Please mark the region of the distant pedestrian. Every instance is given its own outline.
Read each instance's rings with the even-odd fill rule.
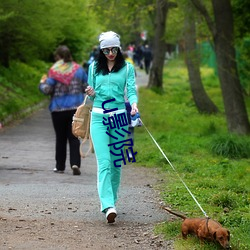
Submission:
[[[89,58],[87,62],[87,67],[88,65],[87,70],[89,66],[93,61],[94,61],[96,60],[99,54],[99,48],[96,46],[95,45],[90,53]]]
[[[143,53],[144,61],[144,65],[146,74],[150,73],[149,72],[150,66],[151,66],[151,62],[153,58],[152,52],[148,45],[146,43]]]
[[[53,172],[60,173],[64,173],[66,167],[67,145],[67,140],[69,143],[69,149],[70,165],[73,171],[73,175],[79,175],[81,174],[80,170],[81,160],[79,149],[80,143],[78,139],[72,133],[72,118],[77,108],[84,101],[84,85],[86,88],[87,78],[87,74],[80,65],[73,61],[70,51],[67,46],[59,46],[55,52],[55,64],[49,69],[48,76],[44,76],[41,80],[39,87],[42,93],[52,96],[51,97],[49,108],[51,115],[56,137],[56,150],[55,155],[56,165]]]
[[[134,60],[136,65],[141,69],[143,69],[143,61],[142,63],[143,55],[143,51],[144,51],[142,46],[141,45],[137,45],[139,46],[135,47],[134,54]]]

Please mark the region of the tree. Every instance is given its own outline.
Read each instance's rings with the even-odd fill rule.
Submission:
[[[232,4],[234,19],[234,26],[235,30],[236,42],[238,66],[240,77],[241,84],[244,89],[244,94],[250,96],[250,80],[249,82],[250,76],[250,28],[249,30],[250,24],[250,13],[246,10],[250,8],[250,1],[246,0],[232,0]]]
[[[163,70],[165,58],[166,48],[166,43],[164,39],[164,38],[166,27],[167,14],[169,9],[178,6],[174,3],[170,2],[167,0],[157,0],[156,3],[155,27],[155,31],[153,45],[154,53],[152,65],[150,72],[149,81],[148,86],[149,88],[154,87],[161,89],[163,88],[163,83],[162,79],[163,75]]]
[[[151,35],[152,19],[154,15],[154,4],[155,0],[142,0],[138,1],[130,0],[121,0],[123,1],[112,0],[108,1],[108,5],[106,0],[93,0],[92,5],[96,14],[98,22],[102,25],[103,29],[100,31],[112,30],[118,33],[121,37],[122,46],[125,50],[126,45],[132,42],[139,43],[141,42],[140,34],[142,30],[144,30],[146,25],[148,31],[148,34]]]
[[[188,2],[185,8],[185,24],[184,33],[185,47],[184,47],[186,58],[186,62],[188,71],[189,79],[191,90],[196,106],[200,113],[207,113],[209,114],[218,112],[218,108],[216,106],[211,100],[207,94],[202,83],[200,72],[200,59],[199,55],[197,51],[196,36],[196,30],[195,19],[194,14],[190,14],[195,12],[193,12],[193,7]]]
[[[248,0],[232,0],[232,5],[234,17],[235,30],[235,34],[237,38],[243,38],[250,35],[249,32],[250,34],[249,26],[250,28],[250,13],[247,11],[245,10],[249,10],[250,6],[250,1]]]
[[[11,59],[27,62],[37,59],[48,60],[55,48],[60,44],[65,43],[71,49],[74,59],[82,60],[83,52],[89,45],[89,50],[93,45],[94,29],[89,27],[95,26],[95,20],[91,15],[92,11],[85,11],[89,1],[82,0],[71,2],[62,0],[52,1],[36,0],[34,9],[34,0],[19,1],[13,0],[1,0],[0,3],[0,63],[8,68]]]
[[[233,19],[232,9],[231,7],[230,0],[212,0],[212,4],[214,16],[214,22],[203,3],[199,0],[191,0],[194,5],[197,9],[204,17],[212,35],[218,68],[218,72],[222,93],[228,129],[231,132],[239,134],[250,134],[250,125],[244,100],[243,93],[238,74],[234,44]]]

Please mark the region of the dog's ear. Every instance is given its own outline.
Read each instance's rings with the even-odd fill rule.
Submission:
[[[231,231],[227,230],[228,234],[228,238],[227,236],[229,242],[230,238],[230,232]]]
[[[214,232],[213,235],[213,239],[216,240],[216,232]]]

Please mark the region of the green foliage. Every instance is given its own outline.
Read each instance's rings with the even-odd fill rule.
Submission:
[[[173,44],[175,44],[183,38],[184,26],[184,15],[182,5],[179,1],[179,4],[177,8],[171,8],[168,12],[168,14],[166,26],[165,39],[168,43]]]
[[[166,26],[165,39],[167,43],[176,44],[183,40],[185,32],[185,17],[190,16],[195,19],[196,27],[196,32],[197,40],[200,41],[211,39],[211,35],[205,22],[204,23],[204,18],[195,9],[192,5],[191,1],[181,0],[177,0],[179,1],[170,1],[177,4],[177,7],[173,8],[170,8],[168,12],[167,22]],[[210,1],[203,1],[210,14],[212,12],[212,8],[211,3]]]
[[[241,84],[243,87],[245,92],[249,97],[250,95],[250,81],[249,83],[250,74],[250,35],[249,35],[243,39],[241,39],[238,41],[237,52],[238,52],[237,57],[238,68],[240,77]]]
[[[232,0],[232,6],[234,18],[235,28],[235,34],[237,38],[243,38],[249,35],[250,17],[250,15],[248,11],[245,11],[250,8],[250,2],[247,0]]]
[[[217,137],[217,136],[212,140],[211,145],[211,149],[214,154],[225,157],[238,159],[236,158],[250,158],[250,142],[249,138],[244,138],[234,135],[224,135]]]
[[[75,60],[82,61],[84,56],[87,56],[92,47],[96,42],[96,37],[95,20],[95,16],[92,10],[87,8],[89,1],[84,0],[76,1],[65,1],[61,0],[53,1],[36,0],[34,9],[34,1],[30,0],[23,1],[7,0],[0,1],[0,9],[3,15],[0,21],[0,64],[8,67],[9,61],[18,59],[24,62],[28,62],[39,59],[47,60],[51,59],[51,56],[56,47],[61,44],[66,44],[71,50]]]
[[[249,232],[249,173],[250,169],[249,148],[249,137],[245,136],[229,135],[223,112],[223,106],[221,93],[218,80],[212,69],[205,67],[200,68],[205,89],[222,112],[215,115],[202,115],[196,110],[189,87],[187,73],[183,61],[175,60],[169,61],[164,70],[164,92],[160,94],[154,91],[144,88],[139,89],[140,100],[139,105],[142,120],[163,151],[168,160],[164,157],[147,132],[144,127],[136,128],[135,135],[135,150],[138,152],[135,165],[160,168],[163,181],[156,188],[161,191],[161,196],[165,204],[186,214],[190,217],[201,217],[202,213],[199,208],[186,189],[180,179],[184,181],[208,215],[221,223],[230,230],[232,249],[242,250],[250,248],[246,232]],[[201,249],[199,241],[191,235],[190,242],[177,238],[180,234],[178,227],[180,223],[179,218],[178,221],[160,224],[156,229],[157,233],[162,232],[167,239],[175,239],[175,249]],[[237,148],[237,154],[230,152],[230,156],[214,155],[210,146],[220,139],[232,139],[233,143],[223,147]],[[212,243],[206,243],[203,249],[217,249],[216,245]],[[244,158],[246,152],[248,152],[248,158]],[[174,169],[168,164],[169,159]],[[237,155],[237,158],[231,158],[232,155]],[[248,104],[248,112],[250,107]]]
[[[238,199],[235,199],[236,197],[228,192],[220,192],[219,194],[215,194],[211,199],[210,204],[214,206],[221,207],[222,209],[225,208],[233,209],[237,207],[236,200]]]
[[[148,32],[149,40],[151,40],[154,35],[153,29],[153,25],[155,12],[155,0],[144,0],[138,1],[128,0],[118,1],[114,0],[110,1],[102,0],[96,0],[92,1],[92,6],[94,6],[94,10],[97,15],[98,23],[102,24],[105,30],[113,30],[122,36],[122,45],[124,49],[127,44],[134,42],[138,43],[143,42],[140,37],[140,33],[145,30]]]
[[[181,222],[180,219],[177,223],[176,221],[172,223],[165,222],[161,223],[160,223],[156,226],[154,231],[156,234],[163,233],[164,233],[166,241],[167,240],[169,240],[173,238],[176,238],[176,235],[180,235]]]
[[[23,110],[30,108],[44,100],[44,96],[39,92],[38,88],[38,84],[41,77],[44,72],[47,72],[49,66],[43,62],[39,61],[34,61],[31,67],[23,63],[13,61],[10,65],[10,67],[8,70],[4,67],[0,67],[0,121],[3,122],[8,116],[13,115],[18,117]]]

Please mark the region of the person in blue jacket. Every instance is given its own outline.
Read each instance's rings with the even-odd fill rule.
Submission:
[[[81,105],[84,99],[84,95],[87,81],[87,75],[83,68],[80,65],[73,61],[70,50],[67,46],[62,45],[57,48],[54,55],[56,61],[49,71],[47,75],[41,79],[39,86],[40,91],[45,94],[51,96],[49,107],[51,113],[52,121],[56,137],[56,150],[55,155],[56,165],[53,172],[60,173],[64,173],[66,166],[67,146],[67,142],[69,142],[70,160],[70,165],[73,171],[73,175],[80,175],[81,173],[80,169],[81,159],[79,150],[80,142],[72,133],[72,118],[78,106]]]
[[[131,105],[131,115],[138,113],[137,102],[137,95],[135,81],[135,71],[133,65],[125,62],[124,58],[121,52],[120,41],[120,36],[113,31],[103,32],[99,37],[100,47],[100,52],[98,58],[90,65],[88,75],[88,82],[89,86],[86,88],[86,92],[93,101],[93,107],[91,117],[90,132],[94,147],[97,163],[98,170],[97,177],[97,185],[101,206],[101,211],[106,214],[107,222],[113,224],[117,215],[116,207],[115,207],[118,197],[118,190],[120,185],[121,173],[121,165],[127,163],[123,151],[123,146],[127,146],[126,141],[128,129],[127,115],[124,98],[125,89],[126,89],[127,97]]]

